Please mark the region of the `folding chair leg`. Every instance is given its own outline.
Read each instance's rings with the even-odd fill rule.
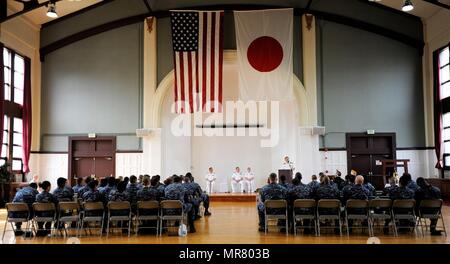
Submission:
[[[131,225],[132,221],[131,220],[131,215],[130,218],[128,222],[128,226],[129,224],[128,229],[128,237],[130,237],[131,231]]]
[[[346,229],[347,233],[348,238],[349,237],[350,231],[349,232],[350,227],[349,226],[347,213],[345,217],[345,218],[347,230]]]
[[[2,237],[2,241],[3,241],[5,236],[7,225],[8,223],[6,219],[3,232]]]
[[[110,220],[108,216],[107,228],[106,233],[107,231],[107,237],[109,237],[110,222]]]
[[[264,222],[265,235],[267,235],[268,224],[267,220],[268,222],[267,216],[265,216],[265,224]]]

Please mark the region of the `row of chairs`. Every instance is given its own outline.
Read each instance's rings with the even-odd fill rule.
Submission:
[[[348,221],[358,220],[362,222],[366,222],[369,236],[374,236],[374,226],[383,226],[386,221],[392,223],[395,236],[398,236],[398,230],[401,228],[411,228],[411,225],[402,225],[402,223],[415,223],[413,228],[420,227],[422,235],[424,235],[424,228],[428,229],[430,226],[426,221],[435,220],[441,220],[445,236],[447,236],[444,220],[441,210],[443,202],[441,199],[433,200],[423,200],[418,207],[416,216],[416,200],[406,200],[374,199],[369,201],[365,200],[347,200],[345,208],[341,208],[341,202],[336,199],[323,199],[318,201],[311,199],[299,199],[294,201],[292,211],[292,217],[294,228],[294,234],[297,235],[297,229],[302,228],[314,228],[315,234],[320,236],[321,228],[321,222],[328,220],[338,222],[338,226],[330,228],[339,228],[339,232],[342,237],[342,221],[344,219],[348,237],[352,228]],[[267,235],[269,220],[280,220],[285,221],[286,236],[288,234],[288,204],[286,200],[265,200],[265,223],[264,230]],[[297,223],[308,221],[312,224],[297,226]],[[375,225],[380,221],[384,223],[381,225]]]
[[[53,235],[53,231],[58,230],[67,236],[69,229],[76,229],[76,236],[80,236],[85,231],[91,233],[91,229],[98,229],[100,230],[100,237],[102,235],[106,219],[106,233],[108,237],[111,229],[127,228],[128,237],[131,233],[132,222],[134,221],[135,232],[138,234],[138,229],[151,228],[156,230],[156,236],[161,235],[164,227],[163,224],[166,221],[175,221],[184,222],[186,218],[182,203],[177,200],[165,200],[160,202],[156,201],[139,201],[137,204],[137,209],[135,214],[132,213],[131,206],[128,201],[116,202],[108,202],[106,211],[103,202],[86,202],[82,203],[74,202],[61,202],[56,205],[52,203],[34,203],[32,206],[33,216],[27,203],[9,203],[6,205],[7,215],[2,237],[3,241],[7,228],[8,223],[11,224],[12,231],[15,231],[14,223],[26,223],[25,231],[30,231],[36,234],[40,231],[39,224],[43,227],[44,222],[51,226],[49,235]],[[156,221],[156,226],[141,225],[145,221],[152,221]],[[114,222],[115,224],[122,223],[113,227]]]

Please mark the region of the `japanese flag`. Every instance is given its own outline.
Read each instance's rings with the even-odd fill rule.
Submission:
[[[236,33],[239,80],[240,99],[246,101],[250,100],[261,101],[266,101],[275,100],[284,101],[293,99],[293,9],[276,9],[274,10],[248,11],[235,11],[234,14]]]

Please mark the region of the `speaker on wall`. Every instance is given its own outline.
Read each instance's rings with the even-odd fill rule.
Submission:
[[[316,126],[312,128],[312,134],[315,135],[325,135],[325,127],[321,126]]]

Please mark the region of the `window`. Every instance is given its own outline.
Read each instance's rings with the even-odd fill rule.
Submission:
[[[4,96],[5,100],[4,105],[4,118],[3,141],[2,150],[0,156],[0,165],[3,165],[7,160],[11,165],[11,171],[17,173],[22,172],[23,168],[22,155],[23,138],[22,137],[23,131],[22,110],[24,94],[25,72],[25,62],[24,57],[7,48],[3,48],[4,72]]]
[[[443,112],[442,113],[442,136],[443,150],[444,170],[450,170],[450,110],[448,105],[450,104],[450,46],[442,48],[439,52],[438,59],[438,68],[439,74],[438,80],[440,100],[442,105]]]

